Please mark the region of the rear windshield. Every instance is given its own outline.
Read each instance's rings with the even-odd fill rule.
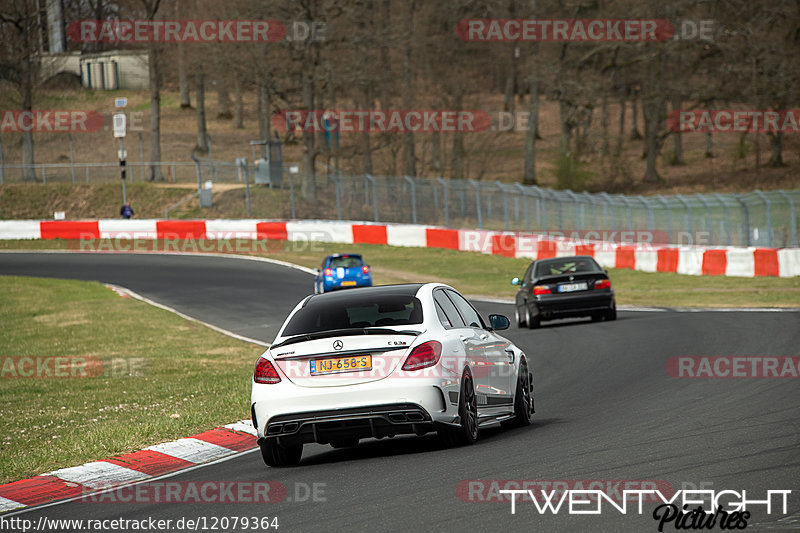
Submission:
[[[362,258],[357,256],[345,256],[339,257],[331,258],[328,266],[331,268],[350,268],[359,267],[363,265]]]
[[[293,316],[283,332],[283,336],[291,336],[340,329],[419,324],[423,322],[422,304],[415,296],[396,294],[391,295],[374,295],[367,298],[363,296],[351,298],[337,297],[329,300],[311,301]]]
[[[600,271],[599,266],[590,258],[582,258],[577,260],[573,259],[556,260],[543,263],[537,265],[535,277],[539,277],[574,273]]]

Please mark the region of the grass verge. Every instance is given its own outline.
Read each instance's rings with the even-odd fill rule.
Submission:
[[[15,277],[0,277],[2,336],[0,343],[0,483],[6,482],[131,451],[249,417],[247,397],[252,366],[262,348],[233,339],[132,298],[122,298],[99,283]],[[93,377],[13,377],[21,371],[28,373],[35,367],[20,362],[19,357],[29,357],[39,364],[49,357],[95,358],[103,363],[100,375]]]
[[[377,245],[264,241],[213,241],[189,241],[190,244],[147,242],[147,249],[234,252],[274,258],[312,268],[319,267],[322,259],[327,254],[343,252],[361,253],[371,266],[376,284],[428,281],[438,281],[450,284],[465,294],[496,298],[513,298],[516,290],[509,282],[513,276],[522,276],[530,260],[475,253],[431,248],[414,248]],[[617,297],[617,304],[662,307],[798,307],[800,303],[800,277],[788,278],[765,277],[741,278],[718,276],[692,276],[668,273],[648,273],[623,269],[609,269],[610,275]],[[75,249],[80,246],[74,241],[54,240],[0,241],[0,249]],[[104,244],[133,248],[129,241],[99,241]]]

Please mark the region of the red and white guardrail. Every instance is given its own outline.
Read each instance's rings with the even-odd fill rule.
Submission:
[[[451,229],[431,226],[402,224],[379,224],[349,221],[319,221],[205,220],[106,219],[102,220],[67,221],[11,220],[0,222],[0,239],[252,239],[353,244],[362,243],[414,247],[432,247],[533,259],[575,255],[590,255],[606,268],[623,268],[649,272],[674,272],[691,275],[719,275],[745,277],[766,276],[792,277],[800,275],[800,248],[714,247],[615,243],[599,241],[581,240],[522,232]]]

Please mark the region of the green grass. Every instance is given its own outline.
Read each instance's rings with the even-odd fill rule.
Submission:
[[[360,244],[354,245],[327,243],[286,243],[270,241],[255,247],[242,240],[244,254],[249,249],[254,254],[290,262],[311,268],[318,268],[324,255],[343,252],[361,253],[372,268],[375,284],[411,282],[441,281],[452,285],[465,294],[496,298],[513,298],[516,288],[510,284],[511,278],[522,275],[529,264],[529,260],[476,253],[432,248],[414,248]],[[800,307],[800,277],[788,278],[767,277],[741,278],[718,276],[692,276],[668,273],[648,273],[623,269],[609,269],[610,277],[620,305],[631,305],[665,307]],[[77,248],[76,244],[61,240],[0,241],[0,249],[56,249]],[[215,241],[209,241],[208,246],[214,245]],[[121,242],[131,249],[130,243]],[[112,241],[102,241],[108,245]]]
[[[0,276],[2,336],[0,342],[0,398],[0,483],[6,482],[131,451],[249,417],[248,405],[249,381],[253,364],[262,348],[233,339],[131,298],[122,298],[99,283]],[[73,378],[53,377],[29,378],[15,377],[8,357],[91,357],[103,361],[103,374],[96,377]]]

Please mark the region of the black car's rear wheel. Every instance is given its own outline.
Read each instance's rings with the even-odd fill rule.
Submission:
[[[526,326],[527,325],[527,321],[526,314],[520,312],[520,308],[516,306],[515,307],[515,315],[517,326],[521,328]],[[527,306],[526,308],[526,313],[527,311]]]
[[[271,439],[260,445],[262,457],[267,466],[274,467],[294,466],[299,463],[302,455],[303,444],[295,444],[286,446],[280,445],[275,439]]]
[[[612,321],[617,319],[617,313],[616,308],[615,301],[612,300],[612,302],[611,306],[608,311],[606,311],[604,318],[608,321]]]
[[[471,375],[466,371],[462,377],[462,382],[459,403],[459,413],[460,425],[456,428],[443,428],[438,431],[439,439],[447,446],[454,446],[472,444],[477,440],[478,434],[477,399],[475,393]]]
[[[525,310],[525,314],[527,318],[526,323],[529,329],[536,329],[540,327],[541,321],[540,317],[536,316],[531,316],[530,309],[526,304]]]

